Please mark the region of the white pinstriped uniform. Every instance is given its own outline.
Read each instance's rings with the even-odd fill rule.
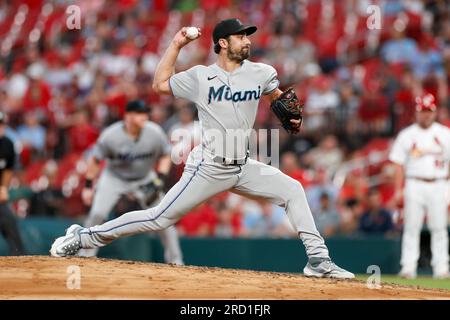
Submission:
[[[448,224],[449,182],[448,183],[450,160],[450,129],[436,122],[426,129],[421,128],[418,124],[414,124],[402,130],[396,139],[390,153],[389,159],[394,162],[403,166],[406,178],[404,192],[404,228],[402,242],[402,249],[401,264],[403,269],[415,273],[420,252],[420,233],[426,213],[428,227],[431,233],[432,266],[435,272],[445,273],[449,270],[448,239]]]

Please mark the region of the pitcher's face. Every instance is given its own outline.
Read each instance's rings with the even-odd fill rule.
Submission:
[[[240,34],[231,35],[228,41],[227,56],[229,60],[235,61],[239,63],[246,59],[250,57],[250,52],[251,42],[245,33]]]

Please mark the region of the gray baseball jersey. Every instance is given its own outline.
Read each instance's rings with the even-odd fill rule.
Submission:
[[[276,168],[250,158],[245,162],[238,161],[239,165],[230,165],[218,162],[217,156],[238,159],[245,158],[248,146],[248,135],[244,132],[240,137],[234,130],[247,131],[252,129],[255,119],[260,98],[276,89],[279,85],[275,68],[264,64],[245,61],[230,74],[216,64],[208,66],[197,66],[172,76],[169,81],[174,96],[194,101],[197,106],[203,135],[202,144],[193,149],[186,163],[182,177],[169,191],[157,206],[146,210],[129,212],[114,220],[80,231],[82,248],[95,248],[103,246],[118,238],[149,230],[160,230],[172,225],[193,208],[218,193],[228,190],[238,194],[253,198],[265,199],[285,208],[288,218],[303,242],[308,256],[324,259],[329,257],[328,250],[316,227],[301,184]],[[226,138],[230,137],[230,144],[226,143],[226,150],[215,140],[209,138],[221,138],[207,135],[209,131],[217,131]]]
[[[107,159],[106,169],[121,179],[130,180],[136,180],[141,179],[147,176],[150,170],[161,155],[170,154],[170,144],[166,135],[159,125],[150,121],[146,124],[137,140],[132,139],[125,130],[123,120],[113,124],[104,130],[95,145],[93,155],[98,159]]]
[[[202,138],[204,149],[212,154],[227,157],[233,159],[240,159],[245,158],[248,147],[250,131],[253,127],[257,112],[259,101],[262,95],[270,93],[278,87],[279,83],[276,71],[273,67],[266,64],[244,60],[239,68],[230,73],[225,71],[216,64],[205,66],[199,65],[174,75],[169,80],[169,84],[174,96],[189,100],[195,103],[198,109],[200,122],[202,129]]]

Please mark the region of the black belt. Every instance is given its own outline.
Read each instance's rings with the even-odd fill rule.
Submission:
[[[420,181],[430,183],[442,180],[448,180],[448,178],[447,177],[437,178],[429,178],[413,177],[407,177],[407,179],[411,179]]]
[[[246,157],[242,159],[228,159],[224,157],[217,156],[213,158],[214,161],[221,164],[226,165],[241,165],[246,164],[246,163],[248,159],[248,155],[246,155]]]
[[[122,180],[129,182],[132,182],[141,180],[145,178],[146,176],[134,178],[122,177],[117,175],[115,176]]]

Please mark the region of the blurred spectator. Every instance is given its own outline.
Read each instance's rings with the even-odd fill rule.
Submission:
[[[314,87],[307,100],[305,106],[305,113],[308,120],[305,123],[305,129],[310,130],[319,130],[324,128],[328,130],[334,121],[329,121],[334,118],[339,102],[339,96],[332,88],[332,82],[325,76],[319,76],[314,81]]]
[[[40,63],[36,62],[28,67],[27,72],[29,79],[29,85],[27,90],[23,98],[23,107],[25,112],[36,111],[39,118],[39,120],[49,117],[48,110],[48,105],[51,98],[51,88],[43,79],[45,71],[45,67]]]
[[[419,49],[414,66],[414,72],[418,79],[422,81],[424,89],[432,92],[437,97],[439,104],[447,100],[449,95],[448,88],[448,73],[446,74],[444,67],[444,59],[443,50],[437,46],[436,42],[430,34],[423,32],[419,44]],[[434,86],[434,90],[427,88],[429,85]],[[420,94],[419,91],[416,95]]]
[[[17,128],[17,133],[20,140],[24,147],[25,148],[31,148],[34,152],[38,154],[42,154],[44,150],[45,146],[46,136],[46,130],[39,122],[36,112],[27,112],[24,116],[25,122]]]
[[[169,139],[171,140],[177,136],[173,134],[176,130],[183,133],[182,140],[177,142],[183,144],[184,148],[186,148],[188,153],[195,146],[200,142],[201,134],[199,123],[195,119],[196,113],[195,106],[191,104],[183,104],[179,109],[173,124],[168,131]]]
[[[328,172],[334,172],[338,168],[341,163],[343,159],[343,153],[339,146],[336,136],[332,135],[325,135],[319,143],[317,147],[313,148],[305,155],[303,160],[306,165],[314,169],[323,168],[327,168]]]
[[[361,101],[358,111],[358,115],[361,122],[360,132],[364,134],[367,138],[367,140],[374,136],[387,134],[389,129],[389,105],[387,97],[382,94],[381,89],[381,82],[377,79],[371,79],[368,84],[367,93],[366,91]]]
[[[296,233],[293,229],[283,208],[277,206],[266,201],[262,201],[257,203],[255,202],[250,211],[244,211],[243,224],[243,230],[242,235],[249,237],[295,237]]]
[[[369,234],[388,234],[394,231],[395,229],[392,219],[391,212],[382,206],[381,196],[379,192],[375,187],[369,190],[367,198],[367,210],[363,212],[363,213],[359,221],[359,230],[364,233]]]
[[[194,147],[200,143],[202,134],[199,122],[195,120],[196,111],[194,105],[190,104],[183,100],[174,105],[178,108],[177,112],[166,122],[166,127],[168,127],[168,136],[172,146],[172,160],[176,166],[174,169],[176,177],[180,177],[183,171],[184,165],[186,162],[190,152]]]
[[[380,193],[382,205],[391,209],[394,209],[394,204],[392,203],[393,197],[395,193],[395,167],[390,163],[386,163],[382,168],[379,177],[379,182],[377,186],[378,190]]]
[[[16,130],[15,129],[8,126],[6,126],[5,131],[5,136],[9,138],[13,143],[15,150],[18,153],[20,153],[22,149],[22,143],[20,138]]]
[[[399,0],[389,0],[383,2],[383,6],[382,9],[385,16],[394,16],[398,14],[404,10],[404,5],[405,1]]]
[[[365,199],[367,192],[369,188],[369,183],[367,178],[362,170],[358,169],[354,169],[347,175],[343,185],[339,191],[338,197],[340,205],[344,205],[346,203],[353,201],[357,203],[362,203]]]
[[[64,209],[66,204],[64,196],[61,189],[56,185],[57,171],[58,169],[55,161],[48,161],[43,169],[43,174],[39,179],[37,183],[36,188],[30,200],[29,212],[28,215],[33,216],[46,216],[53,217],[62,216],[65,210]]]
[[[357,232],[359,225],[359,220],[362,213],[362,205],[358,200],[354,199],[347,199],[344,203],[340,211],[341,220],[340,229],[341,233],[347,235],[351,235]]]
[[[73,73],[75,78],[76,84],[81,93],[81,94],[85,95],[93,86],[95,79],[95,71],[93,67],[88,62],[85,56],[82,56],[79,61],[77,61],[71,65],[72,74]]]
[[[12,71],[14,72],[10,75],[5,84],[5,90],[7,94],[7,96],[15,100],[19,100],[22,99],[26,92],[29,85],[29,81],[27,77],[22,72],[16,71]]]
[[[321,235],[328,237],[333,235],[339,231],[340,222],[340,218],[339,214],[336,209],[334,204],[327,193],[322,193],[320,197],[320,207],[316,210],[312,211],[317,228]]]
[[[322,204],[321,201],[322,194],[326,194],[331,204],[336,204],[339,191],[338,189],[332,182],[328,177],[326,168],[318,168],[315,172],[314,179],[311,186],[306,190],[306,194],[308,201],[308,203],[313,213],[314,212],[319,211]]]
[[[339,39],[341,35],[341,27],[337,26],[333,18],[330,14],[328,17],[321,17],[318,24],[318,28],[315,34],[315,43],[317,43],[317,52],[319,59],[319,63],[322,69],[326,74],[334,70],[338,66],[337,55],[337,46]]]
[[[439,108],[437,112],[438,112],[438,117],[437,115],[438,122],[450,128],[450,111],[448,108],[442,107],[444,108]]]
[[[164,131],[167,131],[165,126],[164,128],[164,126],[167,120],[168,112],[169,110],[160,106],[157,105],[153,107],[151,111],[150,120],[157,123],[158,124],[163,127]]]
[[[393,109],[395,113],[395,125],[394,132],[398,132],[400,129],[405,127],[413,123],[415,119],[415,101],[414,99],[419,89],[417,88],[418,84],[416,79],[413,73],[409,68],[404,68],[401,76],[400,83],[400,87],[395,94],[395,104]]]
[[[421,40],[418,48],[417,55],[414,59],[413,69],[415,74],[419,79],[423,79],[427,77],[431,77],[444,78],[445,74],[443,66],[443,60],[442,53],[436,49],[433,37],[427,33],[423,33]]]
[[[219,201],[216,206],[217,216],[217,222],[214,229],[214,236],[218,237],[227,238],[236,237],[240,235],[241,229],[241,221],[239,214],[236,213],[234,209],[228,206],[225,201]]]
[[[337,108],[336,115],[336,124],[339,130],[347,131],[352,121],[354,121],[356,116],[359,104],[359,98],[356,94],[356,91],[352,83],[349,79],[344,79],[341,83],[339,89],[339,100],[340,102]]]
[[[81,153],[95,143],[99,135],[99,130],[90,124],[89,117],[87,111],[83,109],[79,109],[73,116],[72,125],[69,131],[69,142],[71,151],[77,153]]]
[[[212,236],[214,233],[214,228],[217,219],[215,210],[213,206],[208,202],[202,204],[196,208],[192,210],[186,215],[180,219],[179,223],[177,224],[177,228],[180,236],[203,237],[208,236]]]
[[[408,65],[413,66],[418,53],[417,45],[415,41],[411,38],[407,38],[405,34],[406,24],[404,20],[398,19],[394,23],[394,24],[391,28],[391,39],[384,44],[381,49],[381,55],[384,60],[390,64],[405,63],[410,64]]]
[[[273,65],[278,65],[282,61],[286,62],[281,65],[280,75],[281,73],[280,83],[296,83],[309,76],[309,69],[314,65],[319,71],[320,69],[316,62],[315,49],[314,45],[302,35],[294,37],[287,35],[275,37],[271,43],[269,49],[263,59],[263,62]]]
[[[148,98],[152,93],[151,87],[152,83],[152,78],[150,74],[146,72],[145,68],[144,70],[143,60],[138,58],[137,63],[137,68],[136,72],[135,81],[137,86],[138,96],[139,98],[144,100]]]
[[[50,87],[58,89],[61,89],[66,86],[70,85],[72,81],[73,75],[72,71],[65,66],[65,60],[67,55],[70,50],[70,47],[62,47],[59,53],[57,52],[49,59],[47,59],[48,63],[48,69],[45,75],[45,79]]]
[[[302,184],[303,188],[307,189],[312,182],[312,177],[307,171],[300,168],[298,158],[296,154],[292,152],[286,152],[282,155],[281,162],[281,171]]]

